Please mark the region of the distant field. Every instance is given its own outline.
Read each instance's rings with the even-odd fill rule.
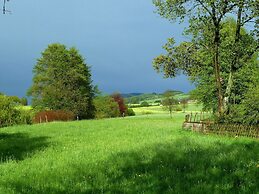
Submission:
[[[167,110],[164,107],[160,106],[151,106],[147,107],[141,107],[133,108],[133,109],[137,116],[138,115],[142,115],[157,114],[162,114],[167,115],[169,114]],[[189,103],[186,109],[186,114],[190,112],[200,112],[202,110],[202,106],[198,104],[194,103],[191,103],[190,105]],[[183,111],[179,111],[175,112],[174,110],[173,114],[180,113],[184,112]]]
[[[182,130],[181,127],[184,116],[183,112],[174,115],[172,119],[162,114],[124,118],[69,122],[65,123],[61,122],[28,126],[17,126],[0,129],[0,194],[22,193],[27,194],[32,193],[39,194],[74,193],[78,194],[89,193],[221,193],[259,193],[259,155],[258,151],[259,145],[258,140],[243,138],[233,138],[214,136],[209,136]]]
[[[140,93],[138,94],[132,94],[132,96],[129,94],[124,94],[126,103],[129,104],[141,104],[143,102],[147,102],[151,105],[154,105],[159,103],[157,102],[163,100],[163,94],[151,93]],[[174,98],[180,101],[181,100],[185,98],[189,98],[189,95],[184,93],[180,91],[174,91]]]

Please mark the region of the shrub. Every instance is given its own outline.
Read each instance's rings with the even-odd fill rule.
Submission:
[[[159,104],[163,103],[162,102],[161,100],[155,100],[154,103]]]
[[[241,102],[240,104],[236,104],[231,106],[230,108],[230,112],[229,114],[225,114],[219,117],[216,117],[216,121],[219,123],[230,123],[239,124],[250,125],[254,125],[258,126],[259,124],[259,85],[256,86],[252,87],[251,87],[244,96],[244,98]]]
[[[142,107],[148,107],[149,105],[149,103],[145,101],[144,101],[139,105]]]
[[[100,119],[104,118],[108,118],[119,117],[120,116],[120,112],[118,103],[114,101],[114,99],[112,97],[108,96],[99,96],[94,99],[95,113],[95,118]]]
[[[51,111],[46,111],[38,112],[35,116],[33,120],[34,123],[53,122],[51,121],[68,121],[75,120],[75,115],[74,113],[70,111],[60,110],[49,110]]]
[[[136,115],[133,109],[129,108],[128,107],[126,116],[135,116]]]
[[[19,119],[19,124],[32,124],[33,122],[34,112],[31,110],[19,110],[20,114]]]
[[[255,86],[250,88],[246,94],[243,103],[242,101],[242,106],[244,114],[244,120],[243,122],[247,124],[254,125],[259,125],[259,85],[257,85]]]
[[[18,97],[12,97],[1,95],[0,96],[0,127],[4,127],[19,124],[31,124],[32,122],[32,112],[28,110],[25,110],[27,111],[18,108],[20,104],[19,99]]]
[[[182,111],[182,108],[180,106],[176,106],[175,109],[175,111]]]

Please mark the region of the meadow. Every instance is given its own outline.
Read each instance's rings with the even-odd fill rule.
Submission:
[[[133,108],[133,109],[137,116],[138,115],[148,115],[150,114],[155,115],[159,114],[160,115],[169,115],[169,112],[162,106],[157,105],[155,106],[141,107]],[[197,112],[201,112],[202,110],[202,105],[195,103],[189,103],[187,107],[186,108],[185,113]],[[181,111],[174,111],[174,113],[181,113],[185,112],[183,110]],[[181,107],[180,104],[179,107]]]
[[[0,193],[6,194],[17,193],[54,193],[156,193],[259,193],[259,143],[257,139],[239,138],[233,138],[213,135],[209,136],[188,131],[182,130],[181,126],[184,118],[184,113],[175,113],[172,119],[166,114],[141,115],[134,117],[111,119],[67,122],[58,122],[25,126],[14,126],[0,129]]]

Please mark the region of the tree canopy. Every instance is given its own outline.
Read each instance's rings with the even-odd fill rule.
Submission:
[[[41,58],[39,58],[33,70],[34,75],[33,80],[33,84],[28,91],[28,95],[32,97],[32,106],[38,109],[63,110],[67,110],[71,111],[81,119],[92,118],[94,117],[94,111],[93,100],[94,92],[92,84],[90,68],[85,62],[83,58],[75,48],[66,48],[66,46],[61,44],[51,44],[42,54]]]
[[[173,21],[177,20],[181,22],[188,20],[190,26],[185,30],[186,35],[190,35],[192,41],[183,43],[178,47],[172,50],[172,45],[174,45],[174,40],[170,39],[164,47],[169,55],[175,55],[174,52],[178,53],[175,58],[164,56],[157,57],[154,61],[154,66],[156,70],[165,72],[165,77],[175,77],[178,72],[182,70],[186,73],[191,74],[194,72],[198,73],[203,68],[200,63],[201,55],[206,55],[206,59],[204,63],[209,63],[209,76],[214,76],[214,81],[209,83],[214,85],[214,96],[216,96],[217,106],[217,111],[221,116],[227,109],[227,104],[231,95],[232,89],[234,67],[239,65],[239,60],[242,48],[239,44],[241,37],[241,27],[245,26],[248,22],[254,22],[254,27],[252,31],[252,36],[258,38],[258,12],[259,2],[255,0],[243,0],[239,1],[235,0],[226,1],[220,0],[188,0],[184,1],[180,0],[154,0],[158,13],[163,17]],[[233,55],[229,64],[231,63],[227,89],[226,92],[224,91],[222,70],[225,71],[222,62],[222,40],[224,37],[222,30],[223,25],[227,18],[230,14],[235,15],[236,22],[234,36],[231,45],[233,46],[232,51]],[[203,49],[203,51],[199,56],[191,54],[195,51]],[[250,54],[251,56],[258,48],[258,44]],[[193,66],[198,67],[194,70]]]
[[[258,42],[258,8],[259,2],[254,0],[231,1],[215,0],[189,0],[185,1],[177,0],[157,0],[153,2],[157,7],[158,13],[163,17],[173,21],[177,20],[181,22],[188,19],[189,25],[185,30],[184,34],[190,37],[192,41],[185,41],[176,46],[173,38],[170,38],[164,48],[167,54],[161,55],[155,58],[153,63],[156,70],[164,73],[165,77],[174,77],[180,73],[186,73],[196,85],[203,102],[207,108],[211,108],[220,115],[224,113],[228,114],[230,105],[238,92],[244,97],[244,91],[236,91],[238,87],[236,82],[240,82],[240,77],[249,82],[250,78],[240,73],[245,68],[250,68],[248,72],[253,72],[252,69],[258,69],[257,60]],[[254,22],[254,27],[248,33],[243,27],[249,22]],[[230,14],[236,17],[229,19]],[[242,88],[246,90],[247,86]]]

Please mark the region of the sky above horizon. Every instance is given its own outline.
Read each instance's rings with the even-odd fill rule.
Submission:
[[[60,0],[51,1],[33,0],[22,1],[12,0],[7,3],[7,9],[12,11],[12,14],[0,15],[1,32],[0,41],[0,91],[8,95],[26,96],[26,92],[32,83],[32,69],[44,49],[46,49],[48,44],[55,43],[59,43],[64,44],[68,47],[76,47],[91,67],[93,83],[98,86],[101,91],[105,93],[119,92],[124,93],[139,92],[148,93],[155,92],[160,93],[168,89],[179,90],[186,92],[190,91],[193,87],[185,76],[179,76],[174,79],[164,79],[162,75],[156,73],[152,66],[152,59],[164,52],[162,47],[166,42],[168,37],[174,37],[177,43],[186,39],[181,35],[185,25],[176,23],[173,24],[154,13],[155,7],[150,0],[133,0],[129,1],[123,0],[109,0],[111,1],[97,0],[93,1],[87,0],[68,1]]]

